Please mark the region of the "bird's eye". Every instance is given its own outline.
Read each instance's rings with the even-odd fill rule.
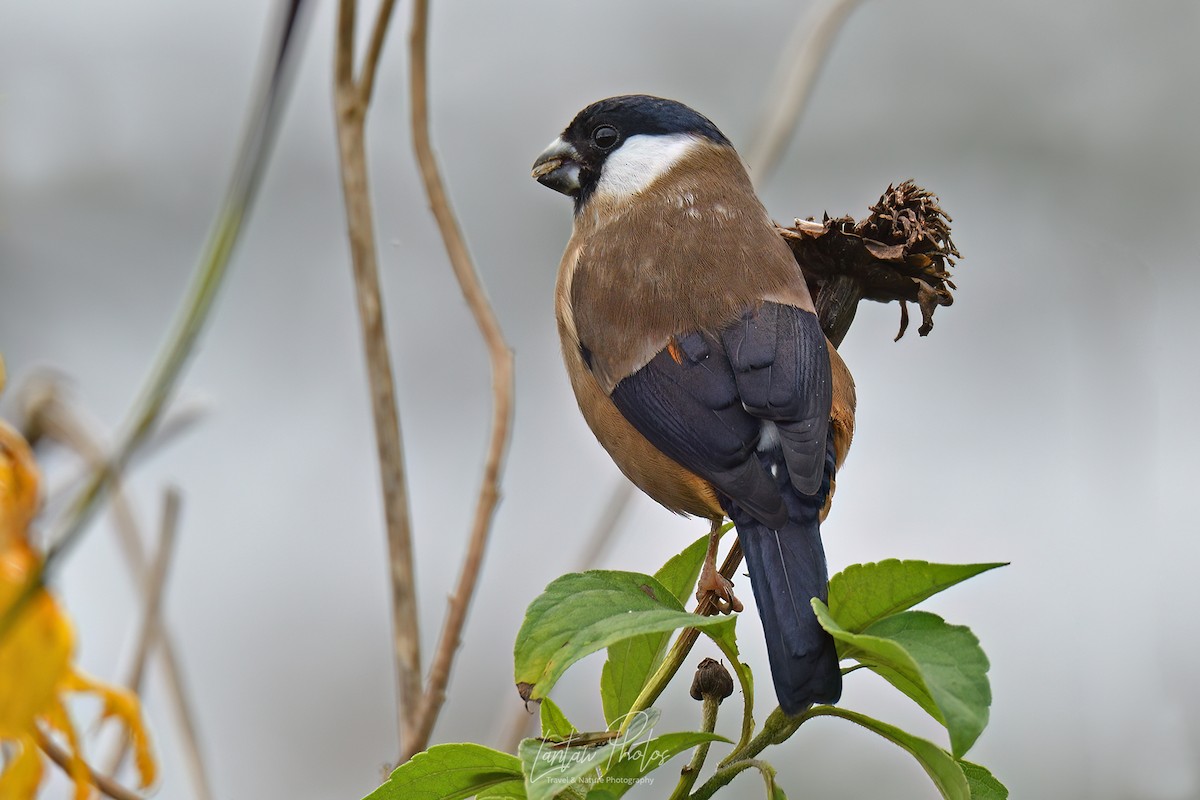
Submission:
[[[617,142],[619,138],[618,132],[612,125],[601,125],[592,132],[592,141],[596,146],[602,150],[607,150],[612,148]]]

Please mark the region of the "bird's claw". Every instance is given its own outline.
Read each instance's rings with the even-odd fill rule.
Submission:
[[[733,585],[731,581],[706,564],[700,575],[696,595],[698,603],[702,604],[707,600],[716,608],[717,612],[723,615],[742,611],[744,606],[733,592]]]

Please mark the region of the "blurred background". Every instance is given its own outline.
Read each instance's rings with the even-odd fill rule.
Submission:
[[[992,662],[992,723],[971,753],[1022,798],[1200,798],[1197,473],[1196,222],[1200,217],[1200,6],[1193,2],[914,2],[860,5],[835,43],[808,110],[763,198],[775,218],[865,212],[888,184],[911,176],[940,195],[962,253],[955,306],[939,311],[933,335],[894,342],[898,308],[864,304],[842,350],[859,386],[858,432],[824,536],[831,568],[890,557],[1013,563],[928,602],[928,608],[977,632]],[[397,752],[386,559],[373,435],[356,319],[330,111],[334,3],[321,3],[313,16],[285,123],[230,281],[179,395],[206,415],[187,435],[137,465],[129,485],[145,528],[154,529],[166,484],[183,490],[183,519],[164,610],[181,655],[217,797],[360,798]],[[436,740],[494,743],[520,703],[511,683],[511,646],[525,606],[553,577],[575,568],[588,533],[620,478],[579,417],[560,362],[551,304],[555,269],[570,228],[569,202],[529,180],[531,161],[583,105],[602,96],[639,91],[679,98],[711,117],[738,146],[747,146],[774,70],[807,3],[606,2],[435,3],[430,46],[433,131],[453,200],[518,361],[515,430],[494,536]],[[64,374],[78,402],[111,431],[132,400],[176,307],[228,177],[270,13],[265,2],[84,3],[8,3],[0,21],[0,342],[11,375],[5,417],[22,380],[47,366]],[[467,532],[481,469],[489,396],[486,356],[450,273],[412,162],[406,100],[406,4],[399,4],[367,129],[386,302],[414,507],[424,652],[432,652]],[[793,798],[931,798],[936,790],[905,752],[841,720],[817,719],[770,757]],[[55,585],[78,625],[82,667],[112,680],[125,673],[139,607],[105,518],[75,549]],[[600,566],[650,572],[705,530],[637,496]],[[946,743],[938,726],[872,674],[849,676],[842,703]],[[151,668],[146,701],[165,770],[158,798],[192,798],[158,669]],[[602,655],[571,671],[553,695],[579,726],[603,727],[596,687]],[[678,730],[700,718],[683,678],[661,705]],[[768,687],[759,625],[747,618],[741,647]],[[61,452],[45,464],[60,485],[75,467]],[[761,797],[758,778],[740,777],[729,797]],[[663,784],[629,796],[665,797]]]

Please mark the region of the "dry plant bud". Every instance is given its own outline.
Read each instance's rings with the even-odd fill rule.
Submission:
[[[690,690],[691,697],[698,701],[711,697],[716,699],[718,704],[733,693],[734,685],[732,677],[723,664],[713,658],[705,658],[698,665]]]

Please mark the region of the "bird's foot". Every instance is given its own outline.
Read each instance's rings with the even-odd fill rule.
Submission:
[[[744,607],[740,600],[733,594],[733,585],[730,580],[718,572],[713,563],[706,561],[702,569],[697,586],[696,600],[702,604],[707,600],[711,602],[719,614],[728,614],[734,612],[741,612]]]

